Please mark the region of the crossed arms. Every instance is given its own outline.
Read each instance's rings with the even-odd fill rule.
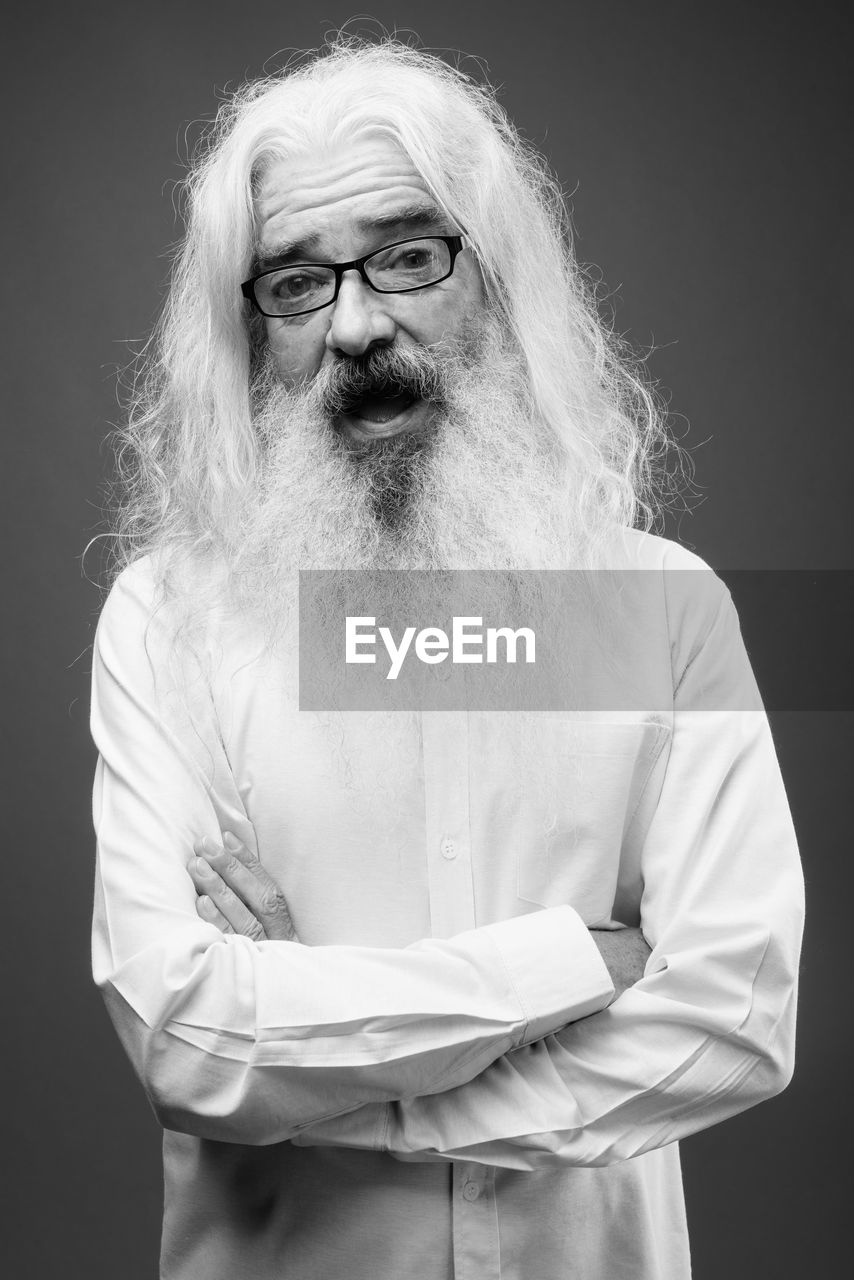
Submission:
[[[643,976],[617,998],[598,947],[572,907],[559,907],[404,948],[307,947],[294,940],[228,934],[196,910],[196,892],[186,865],[196,838],[218,842],[242,808],[216,728],[198,709],[192,728],[164,716],[150,657],[150,593],[140,571],[120,581],[105,609],[97,638],[92,725],[100,755],[94,802],[99,851],[93,952],[95,972],[120,1036],[163,1125],[203,1137],[246,1143],[290,1141],[385,1149],[404,1159],[467,1158],[516,1168],[609,1163],[666,1143],[736,1112],[784,1087],[792,1067],[795,989],[801,920],[801,882],[792,829],[764,714],[691,712],[678,716],[665,783],[643,845],[643,928],[652,948]],[[686,679],[708,680],[716,670],[714,627],[705,652],[697,651]],[[715,628],[738,626],[723,604]]]
[[[233,833],[225,832],[222,846],[207,838],[194,842],[195,856],[188,862],[188,870],[197,892],[196,909],[202,919],[215,924],[224,934],[237,933],[258,942],[269,940],[299,942],[286,896],[258,858]],[[591,933],[610,976],[616,998],[642,978],[651,952],[639,928],[625,928],[618,931],[592,929]]]

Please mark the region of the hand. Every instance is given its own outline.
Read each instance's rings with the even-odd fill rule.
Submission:
[[[197,856],[188,862],[188,870],[197,892],[196,908],[200,917],[207,922],[216,924],[222,932],[240,934],[256,941],[271,940],[298,941],[284,894],[257,858],[231,832],[225,832],[222,847],[208,837],[193,844]]]
[[[591,930],[591,936],[598,947],[616,989],[615,999],[644,976],[645,967],[651,951],[640,929],[627,927],[619,930]]]

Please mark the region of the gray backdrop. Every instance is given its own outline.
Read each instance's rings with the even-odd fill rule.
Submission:
[[[93,862],[89,799],[94,761],[87,730],[89,650],[100,597],[81,572],[81,550],[97,528],[109,456],[103,441],[116,412],[115,372],[155,317],[163,291],[169,246],[179,234],[171,199],[186,139],[215,108],[217,90],[261,69],[281,49],[312,46],[355,11],[336,2],[150,0],[145,4],[32,4],[6,17],[4,274],[9,296],[6,496],[9,708],[5,929],[13,957],[4,983],[9,1169],[4,1198],[6,1274],[135,1280],[155,1275],[161,1195],[158,1130],[89,980],[88,938]],[[693,448],[703,500],[678,534],[719,569],[850,569],[849,339],[851,251],[845,86],[851,47],[841,5],[779,3],[697,5],[619,0],[567,4],[374,0],[369,11],[388,25],[415,29],[429,47],[480,54],[516,123],[547,153],[572,197],[581,259],[597,265],[612,291],[618,327],[645,347]],[[844,1138],[851,1048],[846,907],[851,891],[847,803],[852,716],[826,710],[774,713],[772,719],[803,849],[811,910],[803,975],[799,1066],[794,1084],[784,1096],[683,1144],[696,1276],[703,1280],[835,1274],[848,1197]],[[762,652],[781,651],[808,621],[794,612],[785,624],[747,637],[761,672]],[[812,638],[805,663],[826,663],[821,638]]]

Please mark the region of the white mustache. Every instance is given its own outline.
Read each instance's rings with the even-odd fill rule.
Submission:
[[[351,411],[369,395],[390,396],[406,395],[413,400],[420,399],[444,408],[448,400],[449,365],[455,364],[454,358],[443,357],[426,347],[391,346],[377,349],[362,357],[348,357],[324,368],[315,376],[309,392],[322,412],[331,417]]]

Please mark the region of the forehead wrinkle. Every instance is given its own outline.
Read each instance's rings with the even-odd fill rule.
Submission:
[[[349,190],[331,198],[329,194],[313,193],[301,202],[298,209],[290,210],[284,205],[267,213],[262,205],[258,207],[262,225],[262,243],[267,240],[268,230],[279,225],[283,234],[276,239],[280,244],[317,240],[322,232],[315,229],[346,213],[347,206],[356,202],[359,209],[367,197],[373,197],[377,206],[375,210],[366,209],[350,221],[358,231],[370,230],[374,225],[388,225],[389,205],[398,200],[403,215],[414,210],[422,212],[429,208],[442,216],[424,189],[423,199],[412,199],[410,187],[405,196],[393,194],[394,189],[378,190],[374,182],[367,183],[358,191]],[[396,187],[399,194],[404,188],[404,183]]]
[[[343,150],[272,164],[266,173],[256,200],[256,210],[259,226],[258,255],[285,254],[293,248],[317,244],[324,235],[332,236],[339,229],[345,232],[370,230],[372,220],[384,219],[391,205],[396,202],[400,208],[435,206],[435,201],[409,158],[399,147],[384,143],[359,145]]]
[[[436,203],[432,201],[412,202],[357,218],[353,224],[359,235],[366,236],[373,232],[388,231],[397,228],[399,233],[412,232],[429,232],[447,221],[447,216]],[[268,245],[259,245],[257,252],[258,263],[265,265],[299,257],[316,252],[323,238],[319,233],[313,232],[297,238],[279,239]]]
[[[426,193],[424,183],[408,156],[397,146],[354,146],[349,148],[290,160],[279,160],[268,167],[262,181],[260,195],[263,200],[265,190],[275,185],[288,193],[305,191],[309,204],[319,196],[329,201],[371,192],[376,181],[414,185]],[[347,189],[341,198],[334,192],[343,185]]]

